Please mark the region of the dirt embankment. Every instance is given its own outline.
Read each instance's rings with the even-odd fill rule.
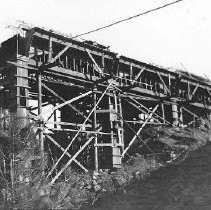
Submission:
[[[78,209],[84,206],[93,205],[99,198],[105,194],[112,193],[119,191],[124,192],[125,187],[133,181],[143,179],[153,171],[170,164],[177,164],[187,158],[189,153],[203,145],[205,145],[209,138],[207,129],[203,128],[183,128],[160,127],[150,127],[142,132],[139,139],[137,138],[132,147],[128,151],[125,162],[122,168],[116,171],[111,171],[107,170],[96,172],[91,172],[84,174],[80,174],[74,171],[70,168],[65,171],[65,180],[60,180],[53,185],[42,181],[42,176],[38,173],[35,178],[35,179],[28,183],[19,183],[13,193],[14,198],[12,202],[12,206],[22,209],[34,209]],[[2,207],[8,206],[9,200],[2,200]]]

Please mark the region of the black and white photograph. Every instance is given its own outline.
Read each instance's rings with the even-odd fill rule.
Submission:
[[[36,0],[0,0],[0,210],[32,209],[103,210],[211,210],[211,44],[211,2],[206,0]]]

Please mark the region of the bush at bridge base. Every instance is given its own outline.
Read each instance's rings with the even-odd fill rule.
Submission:
[[[34,156],[37,145],[33,143],[33,148],[29,147],[31,142],[36,142],[31,127],[21,133],[20,140],[24,139],[22,148],[18,148],[14,158],[18,160],[13,173],[14,179],[12,188],[10,181],[1,176],[2,183],[1,190],[1,208],[34,209],[78,209],[84,206],[93,205],[102,195],[113,193],[117,191],[125,192],[125,187],[132,182],[146,178],[152,171],[170,164],[177,164],[187,158],[189,153],[203,145],[208,141],[208,133],[206,129],[194,128],[183,128],[160,127],[151,127],[145,130],[140,136],[142,140],[147,140],[147,144],[152,150],[148,150],[144,144],[138,139],[128,152],[130,157],[125,163],[122,168],[116,171],[100,170],[99,172],[77,173],[69,167],[65,172],[65,179],[60,179],[53,185],[45,181],[41,174],[40,165],[34,166],[27,165]],[[7,138],[5,136],[1,138]]]

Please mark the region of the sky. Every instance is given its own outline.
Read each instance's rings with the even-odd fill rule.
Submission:
[[[82,38],[95,41],[106,46],[110,46],[111,51],[117,52],[118,54],[139,60],[143,62],[152,63],[168,68],[185,69],[190,72],[211,79],[211,64],[210,60],[211,44],[211,0],[184,0],[183,1],[163,9],[131,20],[114,26],[104,30],[80,37]],[[0,14],[0,43],[13,35],[15,31],[7,27],[8,25],[17,26],[19,20],[24,21],[32,25],[44,27],[48,29],[53,29],[60,32],[74,36],[91,30],[140,13],[173,1],[174,0],[35,0],[0,0],[1,13]]]

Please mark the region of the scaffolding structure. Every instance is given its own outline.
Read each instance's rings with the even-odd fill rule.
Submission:
[[[11,113],[17,113],[19,127],[24,127],[33,120],[38,123],[41,154],[41,159],[44,159],[46,149],[49,144],[56,161],[47,177],[63,162],[62,166],[52,182],[56,180],[67,167],[73,164],[85,172],[91,169],[96,170],[106,168],[121,168],[123,158],[144,128],[150,125],[171,125],[175,126],[196,124],[197,120],[206,116],[210,119],[211,101],[211,84],[208,80],[181,70],[173,71],[160,67],[142,62],[123,56],[119,56],[107,47],[91,41],[80,41],[43,28],[35,27],[31,28],[22,26],[20,33],[2,43],[0,49],[0,105],[1,129],[5,129],[7,116]]]

